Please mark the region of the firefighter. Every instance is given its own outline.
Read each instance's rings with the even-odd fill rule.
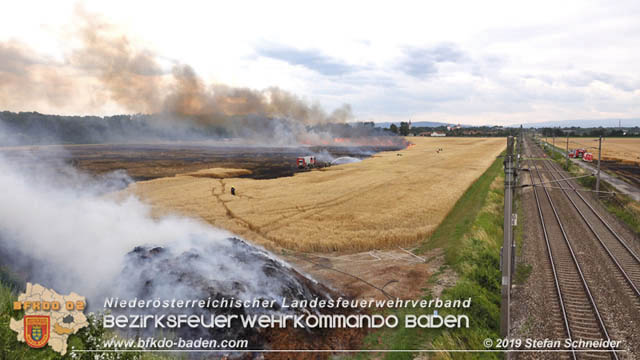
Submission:
[[[235,187],[231,187],[231,195],[234,195],[235,197],[236,193]]]

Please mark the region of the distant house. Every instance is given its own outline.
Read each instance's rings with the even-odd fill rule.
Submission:
[[[443,137],[447,135],[444,133],[433,132],[430,136],[433,137]]]
[[[431,136],[431,132],[421,132],[417,135],[420,136],[426,137]]]

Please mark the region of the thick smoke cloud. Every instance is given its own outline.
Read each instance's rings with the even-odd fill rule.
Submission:
[[[280,299],[284,296],[323,296],[323,290],[315,289],[314,282],[301,275],[266,251],[250,245],[228,233],[192,219],[181,217],[152,218],[149,206],[132,197],[117,200],[111,193],[130,184],[131,180],[123,173],[113,173],[97,178],[79,172],[61,162],[47,163],[35,157],[8,157],[0,153],[0,204],[0,266],[19,274],[23,280],[40,283],[61,293],[73,291],[88,297],[92,310],[99,310],[106,296],[153,298],[194,298],[212,296],[222,296],[248,300],[258,297],[266,299]],[[143,262],[141,251],[147,251]],[[159,254],[154,261],[150,257],[154,254]]]
[[[69,75],[68,69],[60,64],[56,64],[51,60],[36,54],[24,45],[17,42],[0,43],[0,106],[4,108],[10,108],[26,106],[37,106],[41,103],[47,103],[57,107],[63,106],[76,95],[75,81]]]
[[[204,124],[225,125],[233,117],[253,115],[259,118],[278,118],[310,125],[329,123],[343,123],[352,117],[350,105],[344,105],[328,114],[317,104],[310,104],[293,94],[276,87],[259,90],[232,87],[224,84],[208,84],[187,64],[175,63],[169,70],[163,67],[157,55],[146,49],[140,49],[116,28],[96,15],[87,13],[79,6],[75,15],[76,30],[69,43],[79,42],[80,47],[68,50],[64,61],[58,62],[40,55],[19,43],[0,43],[0,106],[11,109],[33,110],[34,104],[45,102],[58,108],[70,107],[87,109],[104,107],[107,102],[113,102],[126,111],[137,113],[162,113],[173,119],[190,119]],[[83,104],[78,104],[78,97],[85,99]]]

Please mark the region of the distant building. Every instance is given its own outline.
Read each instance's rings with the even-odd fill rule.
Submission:
[[[431,132],[421,132],[417,135],[420,136],[426,137],[431,136]]]
[[[447,135],[444,133],[432,132],[430,136],[433,137],[444,137]]]

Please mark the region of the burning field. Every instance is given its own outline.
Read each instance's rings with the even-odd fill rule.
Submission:
[[[505,146],[502,138],[414,138],[408,148],[378,145],[294,147],[209,146],[192,144],[43,146],[4,148],[0,155],[0,185],[5,189],[0,226],[0,266],[10,269],[22,279],[66,292],[75,291],[87,297],[90,311],[99,311],[106,298],[141,299],[259,299],[274,302],[273,308],[256,310],[245,306],[196,311],[192,315],[310,314],[320,310],[322,315],[356,315],[365,310],[301,308],[292,312],[281,307],[285,300],[416,298],[425,281],[442,265],[442,254],[437,249],[420,258],[404,247],[418,244],[434,230],[468,186],[490,165]],[[245,338],[252,349],[357,349],[367,331],[360,329],[265,329],[237,326],[224,330],[206,330],[202,333],[178,328],[177,335],[189,338],[200,336],[216,339]],[[297,157],[313,156],[317,162],[312,169],[299,169]],[[443,287],[455,281],[455,275],[444,275]],[[128,310],[108,309],[117,315],[126,315]]]
[[[410,143],[367,122],[355,123],[349,103],[327,110],[317,103],[275,86],[253,89],[209,82],[188,65],[141,47],[100,17],[78,8],[68,33],[75,47],[65,50],[62,60],[53,60],[19,43],[0,43],[0,57],[9,60],[9,70],[0,69],[0,107],[31,112],[0,112],[0,203],[0,269],[17,278],[17,289],[29,281],[63,293],[75,292],[87,298],[88,311],[125,316],[129,310],[107,305],[109,299],[237,299],[241,305],[185,310],[183,315],[362,315],[368,306],[330,308],[305,305],[291,309],[283,305],[291,301],[313,301],[418,298],[427,277],[443,264],[440,248],[422,258],[403,247],[416,245],[433,232],[465,190],[484,172],[504,147],[504,139],[413,138]],[[224,329],[180,327],[166,332],[189,338],[200,336],[213,339],[242,338],[255,353],[236,356],[254,358],[264,349],[359,349],[367,327],[258,327],[236,324]],[[153,330],[113,329],[117,336],[164,335],[162,326]],[[93,114],[99,106],[105,114],[117,109],[136,115],[86,116],[40,114],[44,112]],[[274,305],[254,308],[245,304],[258,299]],[[165,311],[145,309],[139,315],[165,315]],[[322,358],[330,354],[303,354],[309,358]],[[289,359],[288,353],[264,355]]]
[[[253,242],[271,249],[283,248],[301,252],[358,251],[389,248],[413,244],[427,237],[446,215],[463,192],[491,163],[504,147],[504,140],[497,138],[474,139],[464,138],[412,138],[413,145],[404,150],[378,153],[361,162],[319,169],[284,178],[260,180],[245,178],[210,178],[199,176],[177,176],[139,182],[127,189],[126,194],[134,194],[153,205],[154,215],[177,213],[199,218],[213,225],[233,232]],[[237,194],[230,194],[232,186]]]
[[[34,146],[5,147],[0,149],[0,155],[18,160],[30,157],[37,157],[40,162],[54,164],[62,161],[82,171],[96,175],[107,174],[114,171],[125,171],[132,180],[139,181],[173,176],[181,174],[189,174],[195,176],[226,177],[246,177],[256,179],[266,179],[290,176],[300,171],[295,162],[297,156],[315,155],[322,166],[343,157],[365,158],[379,151],[400,149],[407,145],[403,141],[387,141],[366,145],[341,146],[333,145],[272,147],[260,146],[251,146],[223,141],[208,143],[105,144]],[[221,169],[218,175],[212,173],[213,168]]]
[[[83,144],[92,138],[82,137],[62,146],[60,141],[12,144],[0,142],[0,184],[4,189],[0,211],[0,268],[8,269],[24,282],[38,283],[63,293],[74,291],[87,297],[89,311],[100,311],[107,297],[151,299],[257,299],[275,302],[273,308],[253,310],[246,306],[187,312],[191,315],[245,314],[291,314],[281,305],[287,300],[417,298],[427,278],[444,264],[440,248],[419,257],[406,248],[424,241],[444,218],[464,191],[482,174],[504,147],[504,138],[411,138],[411,142],[366,125],[329,124],[309,126],[290,118],[272,118],[259,113],[246,122],[233,123],[227,135],[201,140],[188,136],[174,140],[158,138],[143,142],[134,136],[119,143]],[[179,337],[245,338],[252,349],[357,349],[367,330],[346,328],[324,329],[270,329],[236,326],[225,330],[205,330],[202,334],[178,328]],[[293,314],[356,315],[366,309],[323,310],[303,306]],[[32,128],[17,129],[1,129],[0,139],[14,139],[18,133],[27,139],[41,136]],[[88,128],[81,118],[68,118],[72,135]],[[101,311],[122,315],[127,311],[104,306]],[[38,120],[54,127],[55,120],[45,118]],[[230,136],[240,129],[250,137]],[[455,282],[454,273],[439,287]]]
[[[128,310],[108,305],[109,299],[186,299],[239,300],[241,305],[185,310],[181,315],[360,315],[368,306],[331,308],[308,305],[287,309],[286,302],[415,298],[438,260],[430,263],[402,247],[422,242],[440,223],[463,192],[483,173],[505,146],[503,139],[415,138],[412,144],[367,122],[355,123],[350,104],[333,104],[333,110],[276,86],[254,89],[210,82],[187,64],[147,49],[99,16],[78,7],[62,43],[73,44],[54,59],[18,42],[0,43],[0,57],[10,65],[0,70],[0,107],[21,112],[0,112],[0,271],[2,279],[15,276],[16,289],[33,282],[61,293],[75,292],[87,298],[87,311],[125,316]],[[237,355],[252,359],[265,349],[358,349],[367,327],[303,327],[299,329],[236,325],[223,329],[183,327],[166,331],[171,335],[217,339],[242,338],[256,354]],[[113,329],[118,336],[165,335],[164,326],[139,331],[125,328]],[[167,315],[162,311],[145,308],[133,315]],[[274,305],[252,308],[244,302],[263,301]],[[136,115],[96,116],[117,111]],[[442,259],[436,249],[425,256]],[[83,345],[97,340],[92,332]],[[316,358],[331,355],[296,354]],[[288,353],[265,356],[288,358]]]
[[[13,148],[9,157],[0,152],[0,184],[4,189],[0,211],[0,268],[4,277],[7,268],[20,281],[36,283],[65,292],[77,292],[87,297],[89,311],[100,311],[107,298],[132,299],[236,299],[244,302],[258,299],[274,304],[268,308],[252,308],[245,305],[216,307],[209,310],[193,310],[190,315],[259,314],[308,314],[317,310],[306,306],[288,310],[281,307],[284,301],[338,298],[342,295],[296,270],[269,252],[231,234],[190,218],[177,216],[151,217],[149,206],[132,197],[117,202],[109,194],[131,181],[122,170],[97,176],[77,171],[62,158],[51,155],[46,161],[38,157],[43,153],[23,152],[19,157]],[[354,348],[364,334],[362,330],[342,329],[276,329],[272,331],[235,324],[232,328],[220,330],[181,328],[176,330],[178,335],[187,337],[202,336],[213,339],[237,337],[247,340],[252,349],[275,348],[314,348],[319,349]],[[352,313],[357,310],[336,309],[321,312],[328,314]],[[246,174],[237,170],[224,172],[216,170],[214,176]],[[111,311],[119,315],[127,314],[126,310],[116,308]]]

